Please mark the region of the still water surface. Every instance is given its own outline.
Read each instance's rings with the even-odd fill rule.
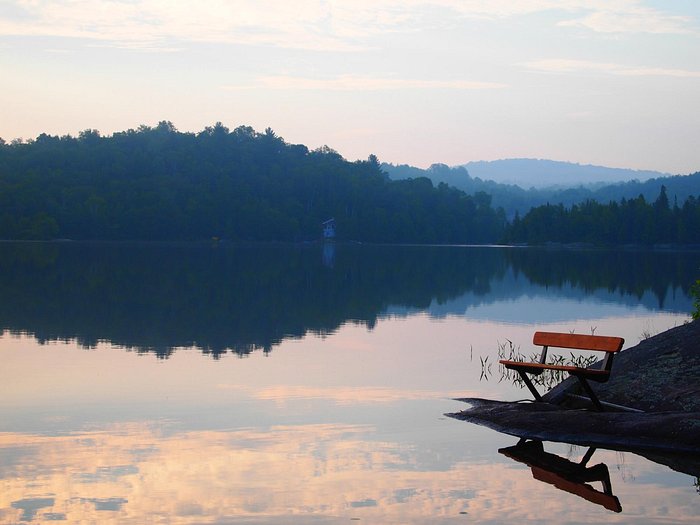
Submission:
[[[528,398],[527,392],[498,377],[497,346],[509,341],[528,354],[535,329],[624,336],[629,348],[644,337],[686,322],[691,306],[687,288],[698,276],[700,253],[541,250],[517,248],[244,245],[36,244],[0,243],[0,523],[353,523],[696,523],[700,510],[697,474],[680,473],[631,453],[597,450],[588,465],[606,464],[611,490],[623,509],[619,513],[535,478],[534,470],[498,452],[518,439],[443,416],[465,407],[452,398],[472,396],[511,400]],[[577,462],[587,451],[566,444],[545,443],[546,451]],[[602,484],[593,480],[589,486],[603,493]]]

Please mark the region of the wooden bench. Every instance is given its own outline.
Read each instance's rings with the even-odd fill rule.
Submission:
[[[542,397],[535,388],[528,375],[540,375],[546,370],[562,371],[576,377],[588,395],[595,408],[603,412],[603,407],[587,380],[603,383],[607,381],[610,376],[614,355],[621,350],[625,339],[618,337],[602,336],[545,332],[535,332],[533,339],[533,343],[538,346],[542,346],[542,352],[538,362],[525,362],[506,360],[498,361],[508,369],[515,370],[522,379],[537,401],[542,401]],[[601,368],[589,368],[565,365],[546,364],[547,352],[550,347],[574,350],[601,351],[606,353]]]

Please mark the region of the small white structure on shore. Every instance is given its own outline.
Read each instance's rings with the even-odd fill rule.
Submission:
[[[323,229],[323,236],[324,240],[331,240],[335,239],[336,231],[336,224],[334,218],[330,218],[322,223]]]

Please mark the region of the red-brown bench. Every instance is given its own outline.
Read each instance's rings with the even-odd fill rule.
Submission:
[[[527,375],[541,375],[545,370],[562,371],[576,377],[588,395],[596,410],[602,411],[603,407],[587,380],[603,383],[607,381],[610,376],[614,355],[621,350],[625,339],[618,337],[547,332],[535,332],[533,339],[533,343],[538,346],[542,346],[542,352],[538,362],[525,362],[506,360],[499,361],[505,368],[516,371],[538,402],[543,400]],[[548,349],[553,347],[572,350],[601,351],[606,353],[601,368],[592,368],[546,363]]]
[[[535,479],[554,485],[558,489],[571,493],[618,513],[622,511],[620,501],[613,493],[608,467],[602,463],[590,467],[586,466],[596,449],[591,446],[578,463],[545,451],[541,441],[529,441],[522,438],[517,445],[499,449],[499,453],[529,466]],[[601,481],[603,491],[598,490],[588,483]]]

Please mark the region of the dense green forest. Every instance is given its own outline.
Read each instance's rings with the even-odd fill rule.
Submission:
[[[576,242],[609,245],[640,244],[700,244],[700,200],[691,195],[681,207],[676,203],[670,205],[665,186],[662,186],[659,195],[653,203],[648,203],[642,195],[633,200],[622,199],[619,203],[614,201],[604,205],[594,201],[587,201],[580,205],[574,205],[568,208],[563,205],[546,205],[534,208],[521,219],[518,215],[508,227],[505,242],[536,244],[551,242],[571,243]]]
[[[310,152],[306,146],[289,144],[268,128],[263,134],[243,125],[231,131],[220,123],[197,134],[178,132],[171,123],[164,121],[154,127],[143,126],[104,138],[95,130],[82,131],[78,137],[41,135],[34,140],[0,145],[0,239],[26,239],[195,240],[215,237],[233,240],[311,240],[320,237],[322,220],[336,218],[338,239],[385,242],[487,243],[503,236],[506,216],[490,207],[490,198],[484,194],[468,195],[443,183],[435,186],[426,178],[390,182],[373,155],[366,161],[349,162],[327,146]]]
[[[34,140],[5,143],[0,138],[0,239],[151,240],[200,240],[204,239],[308,241],[320,238],[322,221],[335,217],[339,239],[369,242],[414,243],[510,243],[581,242],[597,244],[700,244],[700,204],[698,188],[700,174],[662,179],[675,187],[672,195],[663,184],[651,199],[642,192],[631,198],[613,198],[612,190],[570,205],[564,193],[549,195],[556,199],[520,212],[520,205],[504,209],[492,195],[502,196],[505,185],[469,178],[468,172],[437,165],[426,171],[413,168],[399,180],[391,180],[373,154],[365,161],[350,162],[327,146],[315,150],[286,142],[269,128],[261,133],[245,125],[231,130],[219,123],[195,134],[180,132],[167,120],[154,127],[144,126],[104,137],[94,130],[82,131],[78,137],[41,135]],[[473,183],[471,192],[465,192],[446,183],[456,174]],[[508,191],[525,199],[522,188],[507,186]],[[646,181],[654,189],[657,181]]]

